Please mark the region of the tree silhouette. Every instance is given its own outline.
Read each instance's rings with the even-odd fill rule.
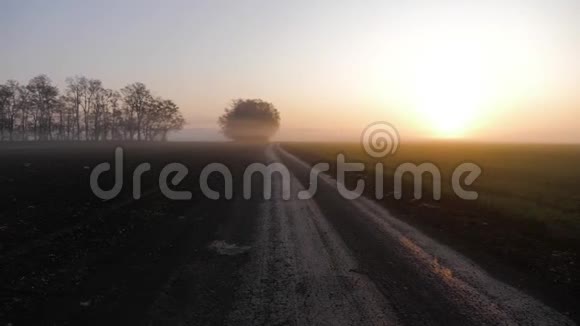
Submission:
[[[278,111],[271,103],[258,99],[238,99],[233,101],[230,107],[226,109],[224,114],[219,118],[218,123],[221,128],[223,134],[230,139],[240,141],[266,141],[276,133],[279,127],[280,121],[280,116]]]
[[[27,87],[27,88],[30,93],[30,105],[33,129],[33,135],[35,140],[52,140],[52,127],[54,109],[58,106],[58,89],[46,75],[40,75],[31,79]]]
[[[27,85],[21,85],[15,81],[8,81],[5,85],[0,84],[0,140],[91,140],[95,141],[114,140],[166,140],[169,131],[182,129],[185,122],[177,106],[171,100],[155,97],[143,83],[133,83],[118,91],[105,88],[100,80],[79,76],[66,79],[66,89],[61,95],[58,89],[46,75],[40,75],[31,79]]]

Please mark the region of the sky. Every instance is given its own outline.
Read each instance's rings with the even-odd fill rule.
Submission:
[[[0,84],[9,78],[24,82],[38,74],[46,74],[62,88],[67,77],[78,75],[101,79],[106,87],[117,89],[136,81],[144,82],[157,95],[172,99],[179,105],[187,121],[186,129],[174,138],[208,140],[219,138],[216,120],[232,100],[238,98],[259,98],[273,103],[281,111],[282,125],[277,138],[281,140],[356,140],[364,127],[375,121],[388,121],[397,128],[403,139],[452,138],[471,140],[521,142],[580,142],[580,0],[433,1],[170,1],[53,1],[1,0],[0,8]]]

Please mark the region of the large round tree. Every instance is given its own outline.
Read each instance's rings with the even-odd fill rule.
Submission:
[[[278,110],[270,103],[257,99],[238,99],[233,101],[230,107],[226,109],[224,114],[219,118],[218,122],[224,135],[232,140],[245,141],[266,141],[275,134],[279,127],[280,121],[280,116]]]

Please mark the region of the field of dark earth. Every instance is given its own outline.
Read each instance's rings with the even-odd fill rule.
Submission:
[[[251,226],[252,202],[239,200],[207,200],[199,191],[198,174],[205,165],[214,162],[224,162],[234,171],[262,158],[263,149],[258,146],[234,146],[226,144],[123,144],[125,159],[124,188],[119,197],[109,201],[100,200],[92,192],[89,185],[89,176],[93,167],[102,162],[113,162],[115,145],[90,143],[66,144],[43,143],[3,145],[0,151],[0,286],[0,324],[27,325],[54,324],[137,324],[149,319],[148,308],[163,295],[169,279],[186,264],[197,265],[196,290],[188,294],[196,297],[181,300],[183,304],[190,302],[199,309],[199,320],[215,321],[221,319],[219,311],[207,311],[203,309],[227,309],[233,288],[229,282],[234,282],[230,275],[216,276],[234,269],[221,266],[220,257],[206,250],[207,242],[235,233],[242,240]],[[189,176],[175,188],[192,191],[193,199],[186,201],[171,201],[161,194],[157,183],[160,169],[169,162],[181,162],[190,170]],[[133,167],[144,162],[150,162],[153,169],[143,175],[143,197],[136,201],[131,198],[131,182]],[[218,176],[209,180],[209,186],[218,191],[223,188],[223,180]],[[104,190],[111,184],[112,173],[104,173],[102,185]],[[241,173],[234,173],[236,186],[241,187]],[[239,264],[239,261],[224,260],[228,264]]]
[[[274,180],[272,199],[264,200],[262,178],[252,178],[252,199],[243,199],[243,171],[250,163],[279,161],[289,167],[293,191],[310,185],[308,164],[329,160],[343,146],[292,144],[274,145],[219,143],[50,143],[0,144],[0,324],[21,325],[255,325],[291,325],[476,324],[571,324],[578,319],[578,241],[572,212],[557,221],[517,218],[502,210],[444,199],[440,202],[407,200],[393,203],[388,197],[378,205],[365,199],[350,201],[338,196],[332,181],[322,180],[317,194],[310,200],[281,199],[283,183]],[[89,180],[92,169],[101,162],[113,163],[116,146],[124,148],[123,189],[115,199],[101,200],[92,193]],[[233,174],[233,199],[208,200],[200,190],[199,175],[203,168],[213,162],[225,164]],[[171,189],[192,191],[192,200],[169,200],[160,192],[159,175],[165,164],[179,162],[189,169],[188,177]],[[149,162],[152,170],[142,175],[142,198],[135,201],[132,196],[133,172],[137,164]],[[218,174],[212,174],[208,181],[210,188],[224,195],[224,179]],[[114,182],[111,170],[100,178],[101,187],[108,190]],[[352,186],[356,178],[372,179],[368,173],[347,174],[347,186]],[[544,200],[567,198],[555,192]],[[513,191],[524,199],[526,192]]]

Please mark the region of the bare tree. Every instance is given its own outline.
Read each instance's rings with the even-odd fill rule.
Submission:
[[[55,104],[53,111],[54,120],[53,125],[53,129],[56,134],[54,138],[58,140],[65,140],[66,119],[67,109],[66,104],[65,97],[61,95],[58,98]]]
[[[81,106],[83,110],[84,122],[84,130],[85,140],[90,140],[90,118],[93,113],[95,102],[94,104],[95,98],[102,88],[102,84],[100,80],[94,79],[89,80],[81,76],[80,83],[82,91],[82,95]]]
[[[120,95],[117,91],[111,90],[107,90],[105,107],[101,121],[101,127],[100,127],[103,140],[109,139],[113,139],[113,131],[121,127],[115,124],[114,114],[115,114],[119,107],[119,103]]]
[[[95,90],[95,97],[93,111],[93,128],[94,140],[100,140],[100,137],[102,137],[104,121],[108,112],[109,104],[109,99],[112,95],[112,91],[100,87]]]
[[[22,140],[28,140],[28,132],[27,130],[30,124],[29,114],[31,110],[30,108],[31,104],[31,93],[28,88],[29,87],[21,86],[18,88],[19,94],[19,107],[18,109],[20,113],[20,132]]]
[[[183,128],[185,121],[182,116],[177,105],[170,100],[166,100],[158,98],[155,102],[151,115],[149,128],[149,135],[150,141],[159,138],[165,141],[169,132],[169,131]]]
[[[67,101],[71,105],[71,109],[74,115],[74,123],[71,127],[71,129],[74,128],[74,132],[77,140],[80,140],[81,125],[81,117],[80,113],[81,101],[84,95],[85,85],[87,84],[86,77],[78,77],[71,78],[67,78],[66,82],[67,86],[66,91]]]
[[[114,92],[113,96],[110,99],[111,112],[110,115],[110,127],[111,139],[116,140],[126,139],[126,135],[127,127],[125,121],[124,112],[121,105],[121,94],[118,92]]]
[[[39,140],[47,140],[51,139],[52,129],[52,118],[53,110],[57,103],[58,89],[54,86],[52,84],[51,80],[45,75],[40,75],[31,79],[27,87],[30,92],[31,100],[33,122],[34,134],[34,139]]]
[[[16,124],[16,120],[19,108],[20,102],[20,85],[16,81],[10,80],[4,85],[0,85],[0,100],[2,120],[2,129],[8,133],[8,139],[12,141]],[[2,132],[1,138],[4,139],[4,132]]]
[[[8,112],[12,95],[10,88],[6,85],[0,85],[0,140],[4,140],[5,135],[5,131],[7,123],[7,112]]]
[[[142,140],[142,133],[143,121],[152,105],[153,99],[150,92],[143,83],[134,83],[124,87],[121,91],[124,97],[124,102],[126,106],[128,115],[130,130],[129,128],[130,139],[134,139],[134,133],[137,132],[137,140]]]

